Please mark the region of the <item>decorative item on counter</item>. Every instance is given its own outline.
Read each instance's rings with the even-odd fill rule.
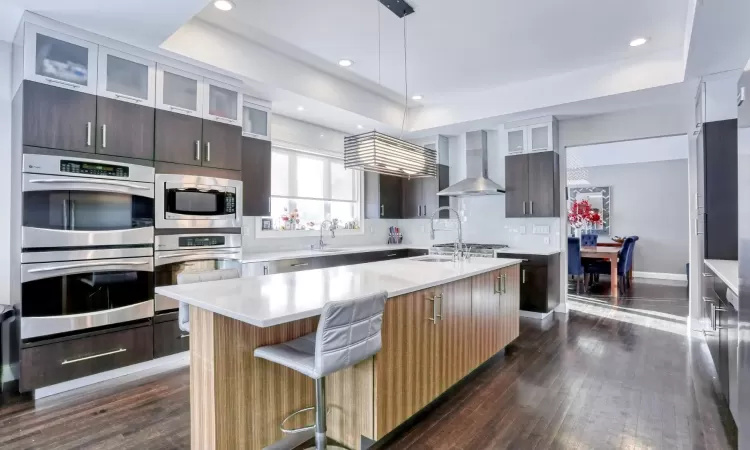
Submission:
[[[568,221],[572,228],[571,234],[579,236],[586,231],[590,230],[596,225],[602,225],[602,219],[600,213],[596,209],[592,209],[588,200],[577,200],[573,201],[568,212]]]
[[[391,226],[390,228],[389,226],[389,231],[388,244],[401,244],[403,241],[403,236],[400,232],[400,228]]]
[[[268,231],[273,229],[273,220],[269,218],[263,218],[261,224],[262,222],[261,229],[264,231]]]

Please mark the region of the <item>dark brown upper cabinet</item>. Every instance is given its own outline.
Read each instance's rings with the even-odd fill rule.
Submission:
[[[403,197],[402,184],[405,180],[396,176],[381,175],[371,172],[365,172],[365,215],[367,219],[387,218],[392,219],[403,218],[403,207],[402,209]]]
[[[180,164],[201,166],[202,157],[202,118],[168,111],[156,108],[155,115],[155,160]]]
[[[449,197],[438,197],[437,193],[449,186],[449,170],[448,166],[442,165],[438,165],[438,176],[434,177],[409,180],[405,179],[402,182],[403,187],[402,206],[403,213],[402,218],[429,218],[436,209],[440,207],[449,205]],[[440,218],[448,218],[448,212],[443,210],[440,214]]]
[[[506,187],[505,201],[506,217],[510,218],[531,217],[560,217],[559,155],[552,151],[539,152],[506,156],[505,163]]]
[[[203,140],[204,147],[202,163],[203,166],[222,169],[230,169],[239,170],[242,163],[241,157],[242,145],[242,128],[239,126],[222,123],[209,120],[203,120]]]
[[[154,108],[124,101],[98,96],[97,101],[97,133],[96,152],[100,154],[154,160]]]
[[[243,199],[243,216],[269,216],[271,212],[271,166],[272,150],[270,141],[254,138],[242,137],[242,153],[241,157],[242,163]]]
[[[174,112],[157,109],[155,123],[155,160],[165,162],[209,167],[222,169],[239,170],[242,163],[242,127],[212,121]]]
[[[93,153],[95,150],[97,97],[93,95],[26,80],[23,84],[22,90],[16,95],[22,95],[23,121],[22,141],[24,145],[40,147]]]

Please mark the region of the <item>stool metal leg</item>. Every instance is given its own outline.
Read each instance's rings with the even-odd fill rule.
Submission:
[[[327,446],[326,429],[327,431],[326,422],[326,412],[325,389],[325,377],[320,378],[315,380],[316,406],[316,425],[315,434],[316,450],[325,450]]]

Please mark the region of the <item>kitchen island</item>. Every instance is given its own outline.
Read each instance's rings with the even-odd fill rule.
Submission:
[[[327,377],[328,436],[351,448],[361,448],[367,440],[377,441],[424,407],[484,362],[505,348],[519,334],[519,263],[517,259],[477,259],[459,262],[421,257],[299,272],[157,288],[156,293],[190,304],[191,398],[191,445],[193,449],[261,449],[283,438],[279,428],[283,419],[294,411],[314,405],[314,386],[312,380],[292,370],[252,356],[256,347],[284,342],[315,331],[319,315],[326,302],[346,300],[383,291],[388,292],[383,321],[381,351],[373,358]]]

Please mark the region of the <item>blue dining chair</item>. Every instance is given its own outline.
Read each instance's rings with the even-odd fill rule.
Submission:
[[[618,283],[621,293],[623,293],[626,285],[630,288],[628,273],[632,268],[635,244],[637,237],[630,236],[626,238],[621,249],[618,253],[617,273],[618,279]],[[610,263],[599,261],[586,265],[585,270],[588,274],[595,275],[611,275]]]
[[[594,234],[582,234],[581,237],[581,247],[597,247],[598,235]]]
[[[568,237],[568,275],[573,276],[576,281],[576,291],[579,292],[580,288],[580,283],[585,279],[585,271],[582,262],[579,237]],[[584,283],[583,282],[585,288],[585,281]]]

